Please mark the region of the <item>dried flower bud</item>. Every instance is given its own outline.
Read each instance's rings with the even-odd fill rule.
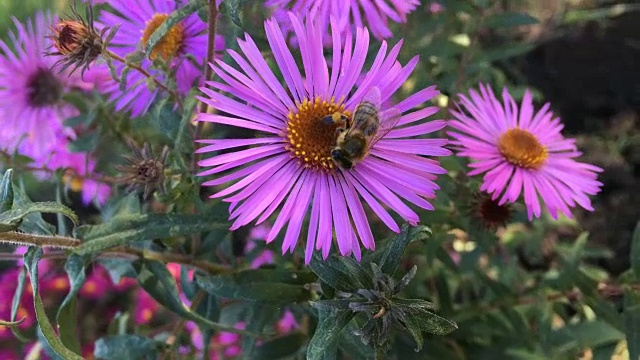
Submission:
[[[63,56],[57,63],[62,64],[61,71],[73,66],[71,73],[82,66],[82,72],[87,70],[92,63],[99,57],[103,50],[104,46],[102,36],[105,30],[100,33],[93,27],[92,10],[89,8],[87,15],[88,23],[77,13],[76,8],[72,8],[72,20],[61,20],[52,27],[52,33],[49,37],[53,42],[52,48],[56,51],[49,52],[45,55],[52,55]]]
[[[117,180],[119,183],[128,184],[128,189],[143,191],[143,197],[146,198],[153,192],[157,190],[167,191],[164,186],[164,164],[168,156],[169,148],[165,146],[160,156],[156,159],[149,145],[145,143],[141,149],[137,147],[131,140],[129,144],[133,152],[133,156],[125,156],[126,165],[121,165],[114,167],[123,173]]]
[[[473,205],[474,209],[473,209],[475,217],[484,228],[488,230],[496,230],[498,227],[505,226],[511,217],[511,209],[509,204],[500,204],[497,200],[493,200],[490,196],[484,193],[477,193],[474,197]]]

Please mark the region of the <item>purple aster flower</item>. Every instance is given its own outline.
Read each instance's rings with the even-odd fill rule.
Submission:
[[[450,126],[457,130],[448,133],[456,140],[451,142],[457,146],[458,155],[469,157],[473,162],[469,165],[474,169],[468,175],[485,174],[481,190],[488,192],[494,201],[502,195],[498,203],[515,202],[523,194],[529,218],[541,216],[540,198],[555,220],[559,212],[571,218],[570,207],[580,206],[593,212],[589,196],[599,192],[602,185],[596,178],[601,169],[595,166],[574,161],[581,154],[576,148],[574,139],[564,138],[561,133],[563,126],[549,109],[550,105],[546,104],[535,114],[531,94],[527,89],[519,110],[516,103],[505,87],[503,91],[503,103],[499,103],[490,87],[480,84],[480,93],[470,89],[470,98],[461,94],[460,108],[452,113],[456,119],[450,122]]]
[[[406,22],[408,13],[412,11],[420,4],[420,0],[267,0],[265,5],[274,9],[274,16],[283,24],[288,24],[288,11],[292,11],[299,16],[309,15],[318,21],[325,39],[329,39],[329,45],[332,44],[328,35],[331,16],[336,18],[336,30],[344,36],[347,32],[351,32],[354,27],[361,27],[368,26],[374,36],[379,39],[389,38],[394,36],[388,26],[389,20],[402,23]]]
[[[73,134],[70,129],[64,128],[63,120],[78,115],[78,110],[72,105],[62,100],[62,96],[73,87],[84,89],[92,85],[82,81],[79,74],[69,76],[68,72],[59,73],[54,65],[60,58],[43,54],[51,44],[47,38],[54,20],[50,14],[37,13],[33,20],[23,24],[14,19],[15,32],[9,32],[10,46],[0,39],[0,123],[2,127],[0,134],[0,147],[11,152],[15,150],[34,159],[38,165],[43,165],[43,159],[47,157],[55,146],[54,138],[60,133]]]
[[[151,59],[145,58],[140,65],[156,78],[166,84],[167,76],[162,70],[157,69],[152,66],[152,60],[159,58],[169,63],[171,72],[175,72],[175,79],[178,92],[184,94],[188,92],[201,75],[207,48],[207,25],[199,19],[198,14],[192,14],[173,27],[158,44],[151,54]],[[144,47],[151,34],[158,28],[177,7],[176,2],[163,0],[144,0],[133,2],[126,0],[112,0],[109,5],[120,14],[102,11],[100,19],[103,26],[111,27],[121,24],[116,34],[110,43],[110,50],[123,57]],[[126,91],[122,92],[118,83],[113,80],[105,92],[116,101],[116,110],[129,109],[133,116],[139,116],[147,111],[161,90],[156,88],[150,88],[148,80],[140,73],[136,71],[130,71],[126,76]],[[223,38],[219,36],[216,39],[216,49],[221,50],[224,46]],[[114,63],[119,72],[124,68],[124,64]],[[189,59],[186,55],[190,55],[194,59]]]
[[[262,223],[280,208],[265,241],[272,242],[288,222],[281,251],[294,251],[304,219],[309,218],[305,260],[309,263],[314,248],[321,249],[324,257],[328,256],[335,231],[339,252],[343,255],[353,254],[359,260],[361,256],[360,242],[367,249],[374,250],[375,244],[362,200],[392,230],[398,232],[399,228],[387,208],[414,225],[420,220],[417,213],[408,206],[406,201],[424,209],[434,209],[427,199],[435,197],[435,175],[446,172],[436,161],[420,155],[443,156],[451,154],[443,147],[447,140],[415,138],[444,128],[445,121],[421,121],[439,110],[436,106],[413,110],[439,93],[434,86],[421,90],[389,109],[390,98],[408,78],[418,61],[416,56],[403,67],[397,60],[402,41],[389,49],[384,41],[370,69],[365,72],[363,68],[369,47],[368,29],[358,28],[354,39],[350,32],[344,37],[336,20],[332,22],[333,51],[330,70],[323,53],[321,25],[308,20],[305,26],[294,14],[289,14],[300,46],[304,76],[299,70],[277,22],[272,19],[265,22],[267,38],[276,64],[287,87],[282,85],[249,35],[238,42],[243,55],[231,50],[227,51],[238,65],[239,70],[219,60],[211,66],[222,81],[207,83],[214,89],[200,88],[207,97],[200,99],[218,110],[219,114],[200,114],[199,120],[234,126],[259,133],[256,138],[200,140],[207,145],[197,151],[203,153],[227,150],[224,154],[201,160],[199,165],[211,168],[199,174],[203,176],[233,172],[204,183],[205,187],[234,182],[211,196],[229,201],[233,229],[253,222]],[[331,120],[350,119],[357,105],[371,92],[379,95],[381,121],[390,118],[383,114],[396,113],[394,127],[364,153],[364,157],[348,170],[341,168],[332,157],[340,124]]]

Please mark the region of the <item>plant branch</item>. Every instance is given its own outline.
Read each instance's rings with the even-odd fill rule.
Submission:
[[[80,240],[68,237],[60,236],[53,236],[29,234],[13,231],[9,231],[0,233],[0,243],[21,246],[28,246],[49,247],[63,249],[71,249],[81,244]]]
[[[105,54],[112,59],[122,63],[131,68],[137,71],[143,75],[147,78],[151,80],[160,88],[168,93],[175,98],[180,108],[184,108],[182,102],[179,96],[175,90],[169,89],[166,85],[156,78],[150,74],[147,70],[143,69],[140,65],[133,63],[128,62],[126,59],[116,54],[109,50],[105,50]]]

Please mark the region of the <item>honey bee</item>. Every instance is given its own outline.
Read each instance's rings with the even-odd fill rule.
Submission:
[[[363,99],[357,106],[351,119],[340,113],[334,113],[323,118],[324,123],[335,123],[341,125],[337,130],[336,146],[331,150],[331,156],[335,164],[341,168],[347,170],[352,169],[356,164],[364,159],[368,154],[373,145],[395,127],[400,118],[401,114],[397,108],[393,108],[380,112],[381,98],[379,87],[374,87],[365,94]]]

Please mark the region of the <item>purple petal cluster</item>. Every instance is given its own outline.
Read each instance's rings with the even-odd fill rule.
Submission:
[[[546,206],[553,218],[557,219],[559,212],[571,218],[571,207],[578,205],[590,211],[594,211],[588,196],[598,194],[602,185],[597,179],[597,173],[603,171],[599,167],[579,162],[574,159],[582,154],[576,148],[574,139],[564,138],[561,133],[563,126],[560,121],[550,110],[550,104],[546,103],[538,112],[534,111],[531,93],[527,90],[519,107],[506,89],[502,92],[503,102],[499,101],[488,86],[480,85],[480,92],[471,89],[468,97],[460,93],[459,109],[451,113],[457,118],[448,124],[457,131],[449,132],[460,156],[468,157],[473,161],[470,165],[473,169],[468,175],[484,174],[484,181],[480,189],[491,194],[494,200],[499,199],[499,204],[516,202],[523,195],[529,219],[540,216],[542,205]]]
[[[103,76],[100,69],[89,69],[82,78],[78,72],[71,74],[67,71],[60,72],[57,65],[58,57],[43,55],[51,45],[47,38],[56,19],[49,14],[37,13],[34,19],[23,24],[14,19],[16,30],[9,33],[10,44],[0,40],[0,124],[3,129],[0,133],[0,149],[12,154],[16,152],[34,159],[34,167],[45,167],[52,170],[63,168],[71,168],[77,173],[91,173],[93,161],[86,154],[72,153],[68,150],[68,142],[76,137],[75,130],[64,125],[65,120],[80,113],[74,106],[62,98],[71,90],[90,91],[100,86],[100,80]],[[83,199],[87,203],[94,199],[104,202],[109,193],[109,187],[89,181],[74,190],[83,191]],[[41,177],[51,176],[47,173],[41,173]]]
[[[373,35],[378,39],[391,38],[393,35],[389,27],[389,21],[403,23],[407,22],[407,15],[420,5],[420,0],[267,0],[265,5],[272,8],[274,17],[279,20],[281,24],[288,24],[288,11],[293,12],[301,17],[309,16],[317,21],[325,37],[329,39],[328,35],[332,16],[336,20],[336,31],[340,32],[343,36],[357,28],[368,27]]]
[[[101,26],[112,27],[121,25],[110,43],[109,49],[118,55],[124,57],[144,48],[143,39],[145,29],[149,31],[149,26],[158,26],[158,16],[163,17],[173,13],[179,5],[175,1],[157,0],[142,0],[134,2],[127,0],[113,0],[108,3],[117,13],[103,10],[100,15]],[[166,59],[169,63],[170,72],[175,73],[175,81],[177,89],[180,94],[186,94],[195,84],[199,83],[207,49],[207,25],[195,14],[191,14],[180,22],[171,41],[175,41],[175,51],[170,58]],[[120,85],[114,81],[110,82],[104,91],[116,105],[116,110],[125,110],[130,111],[132,116],[137,117],[147,112],[161,90],[152,85],[144,75],[136,71],[129,71],[122,80],[126,82],[126,90],[121,92]],[[153,67],[150,59],[145,57],[141,62],[141,66],[154,77],[164,83],[168,80],[165,71]],[[216,36],[216,49],[220,50],[225,46],[222,36]],[[124,64],[115,62],[116,68],[120,74],[124,68]]]
[[[416,108],[439,93],[434,86],[419,91],[393,106],[402,114],[396,126],[371,148],[369,154],[351,170],[319,165],[298,152],[287,132],[291,120],[314,104],[321,108],[335,102],[341,104],[346,112],[352,112],[371,88],[379,88],[383,105],[381,111],[387,110],[392,96],[408,78],[418,62],[417,56],[403,66],[396,60],[403,42],[391,47],[383,42],[370,68],[366,72],[363,66],[369,50],[369,31],[364,28],[357,28],[354,36],[350,33],[344,35],[337,21],[332,22],[332,46],[330,67],[325,57],[322,41],[323,29],[321,23],[307,20],[305,24],[293,14],[289,16],[299,43],[304,72],[300,72],[279,25],[274,19],[266,21],[265,30],[278,72],[273,71],[250,36],[238,41],[241,53],[229,50],[228,54],[238,64],[236,68],[219,60],[211,66],[221,80],[206,83],[212,88],[200,88],[205,95],[201,100],[216,109],[216,114],[200,114],[199,121],[229,125],[258,133],[255,138],[201,140],[206,146],[199,149],[199,153],[227,151],[200,161],[199,165],[210,168],[199,174],[203,176],[217,175],[215,179],[205,182],[205,186],[228,184],[211,196],[229,202],[233,229],[253,222],[262,223],[273,215],[276,219],[266,238],[269,243],[286,227],[281,251],[294,251],[305,219],[310,223],[306,239],[305,261],[309,263],[314,249],[321,250],[324,257],[328,256],[335,235],[339,252],[361,258],[361,245],[373,251],[375,245],[364,204],[392,230],[398,232],[399,228],[391,213],[413,224],[419,222],[419,216],[407,203],[429,210],[434,209],[428,200],[434,197],[438,187],[434,182],[436,175],[446,171],[434,160],[423,156],[449,156],[445,139],[425,139],[419,137],[442,129],[446,123],[441,120],[423,122],[425,118],[438,112],[436,107]],[[330,113],[307,119],[306,126],[322,126],[321,117]],[[316,133],[317,138],[330,137],[335,133]],[[311,144],[316,138],[307,138]]]

